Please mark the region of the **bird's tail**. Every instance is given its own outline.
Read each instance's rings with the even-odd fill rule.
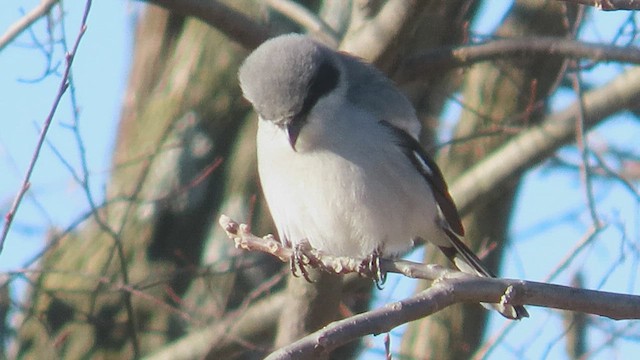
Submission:
[[[484,265],[480,259],[465,245],[457,234],[447,227],[444,230],[451,243],[451,247],[439,246],[443,252],[458,269],[463,272],[484,277],[496,278],[496,276],[488,269]],[[506,304],[491,304],[490,306],[498,311],[500,314],[509,319],[514,319],[518,320],[525,317],[529,317],[527,310],[522,306],[519,305],[515,306]]]

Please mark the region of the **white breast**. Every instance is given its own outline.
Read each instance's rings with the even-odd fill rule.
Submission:
[[[269,121],[260,120],[257,141],[259,170],[263,191],[281,239],[295,244],[306,238],[313,247],[335,255],[365,257],[378,248],[386,254],[396,254],[407,250],[412,244],[412,240],[419,236],[429,241],[436,231],[436,208],[433,196],[427,184],[392,139],[388,130],[357,112],[347,113],[342,109],[341,115],[348,115],[358,126],[344,126],[345,122],[335,118],[336,114],[314,113],[313,116],[333,116],[331,122],[319,122],[311,117],[300,134],[295,152],[290,146],[285,131]]]

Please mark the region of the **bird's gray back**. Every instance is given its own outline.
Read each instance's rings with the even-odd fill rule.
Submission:
[[[350,55],[342,53],[337,53],[345,67],[347,69],[349,88],[347,92],[347,97],[350,102],[373,113],[380,121],[384,120],[405,131],[415,138],[418,138],[421,126],[416,116],[413,106],[403,93],[399,90],[395,84],[376,68]]]

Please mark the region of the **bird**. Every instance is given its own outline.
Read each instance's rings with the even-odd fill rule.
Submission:
[[[335,256],[366,257],[375,254],[393,257],[406,252],[419,240],[429,241],[438,247],[460,271],[483,277],[496,277],[464,243],[464,228],[441,171],[418,141],[421,125],[412,104],[391,80],[373,66],[354,56],[334,50],[306,35],[286,34],[269,39],[252,52],[239,67],[238,76],[243,95],[251,104],[258,115],[257,146],[258,173],[262,190],[282,245],[294,247],[304,241],[316,249]],[[505,318],[518,319],[529,316],[524,306],[493,304]]]

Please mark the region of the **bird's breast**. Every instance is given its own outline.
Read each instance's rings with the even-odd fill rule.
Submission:
[[[308,240],[313,247],[335,255],[350,256],[366,256],[378,249],[394,254],[407,250],[416,236],[421,236],[433,226],[436,212],[432,195],[426,183],[411,167],[410,163],[401,152],[393,148],[387,149],[381,146],[356,139],[352,139],[362,146],[331,147],[327,146],[305,151],[294,151],[288,143],[285,131],[271,124],[260,124],[258,135],[258,163],[261,182],[265,197],[281,238],[295,244],[304,239]]]

